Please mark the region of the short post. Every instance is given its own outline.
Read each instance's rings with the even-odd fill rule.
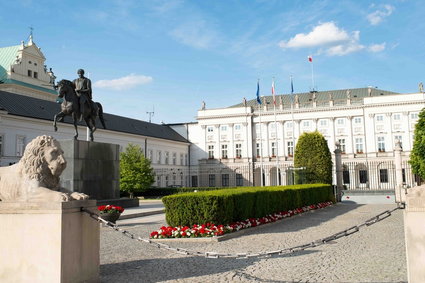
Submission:
[[[401,155],[402,149],[400,141],[397,138],[395,145],[394,151],[395,155],[394,164],[395,162],[396,180],[395,195],[395,199],[396,203],[400,203],[405,201],[405,195],[406,194],[402,193],[403,185],[402,163],[402,161]]]
[[[66,202],[0,202],[0,221],[1,225],[0,242],[0,282],[95,282],[99,282],[99,259],[100,237],[99,223],[81,210],[83,207],[92,210],[96,210],[96,200],[78,200]]]
[[[405,238],[406,244],[407,268],[408,276],[408,282],[413,283],[418,283],[425,282],[425,227],[424,223],[425,215],[425,186],[420,186],[408,190],[408,194],[406,196],[406,207],[404,213]]]
[[[336,196],[336,200],[337,202],[341,202],[342,197],[343,183],[343,172],[341,154],[340,143],[338,142],[335,143],[336,149],[334,150],[335,156],[336,178],[337,188]]]

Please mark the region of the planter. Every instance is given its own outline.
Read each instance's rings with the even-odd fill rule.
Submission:
[[[103,213],[105,212],[100,212],[99,216],[103,219],[110,222],[115,224],[116,222],[116,220],[118,220],[120,216],[120,213],[115,213],[117,212],[111,213],[107,213],[109,212]]]

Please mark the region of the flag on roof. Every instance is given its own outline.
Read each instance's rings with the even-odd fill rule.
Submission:
[[[313,60],[311,55],[309,56],[308,57],[308,61],[311,62],[313,61],[311,60]]]
[[[291,94],[293,94],[294,93],[293,80],[292,76],[290,77],[291,83]]]
[[[258,104],[262,104],[260,97],[259,90],[259,82],[258,80],[257,85],[256,99],[258,103]]]

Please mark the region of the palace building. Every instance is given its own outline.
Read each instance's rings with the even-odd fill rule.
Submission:
[[[161,125],[105,113],[106,130],[99,127],[95,134],[95,141],[120,144],[122,151],[129,142],[140,145],[151,162],[156,174],[156,187],[176,186],[198,186],[227,187],[261,185],[292,184],[294,171],[293,162],[294,148],[299,137],[303,132],[320,131],[328,142],[329,149],[333,152],[337,141],[342,152],[343,168],[343,182],[348,190],[392,190],[395,185],[394,146],[398,140],[402,147],[403,181],[408,188],[420,182],[412,173],[408,161],[414,138],[414,129],[420,112],[425,105],[425,96],[421,89],[418,93],[397,93],[370,87],[361,88],[277,95],[274,103],[272,96],[263,96],[261,105],[254,99],[235,105],[209,110],[204,104],[197,112],[197,122]],[[45,58],[31,37],[29,41],[16,46],[0,48],[0,166],[18,161],[27,142],[41,134],[51,135],[58,139],[69,139],[73,137],[74,130],[69,118],[58,124],[59,131],[54,133],[52,125],[53,116],[61,110],[56,101],[56,92],[52,86],[55,80],[54,72],[44,64]],[[80,123],[79,132],[84,133],[84,126]]]

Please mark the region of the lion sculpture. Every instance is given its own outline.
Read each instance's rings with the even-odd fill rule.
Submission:
[[[88,199],[88,195],[76,192],[71,193],[67,191],[59,186],[60,175],[66,167],[66,161],[61,148],[59,142],[50,136],[43,135],[35,138],[27,146],[21,159],[18,163],[8,167],[0,167],[0,201],[16,201],[39,202],[53,201],[62,202],[73,200],[77,200]]]

